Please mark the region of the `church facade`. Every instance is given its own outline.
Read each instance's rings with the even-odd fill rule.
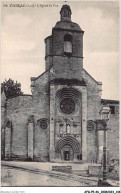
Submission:
[[[119,159],[119,127],[118,123],[119,119],[119,101],[113,100],[101,99],[102,87],[102,83],[97,81],[89,75],[87,71],[83,67],[83,38],[84,32],[79,25],[71,21],[71,8],[67,5],[63,5],[60,12],[60,21],[56,23],[55,27],[52,30],[52,34],[45,39],[46,53],[45,59],[46,67],[46,71],[38,77],[31,77],[31,87],[32,95],[23,95],[7,99],[3,91],[1,99],[2,132],[1,135],[2,144],[1,149],[2,159],[9,160],[26,160],[39,161],[62,162],[70,161],[75,162],[88,162],[101,163],[103,155],[104,132],[100,129],[97,129],[97,120],[101,119],[99,113],[104,104],[107,104],[111,109],[111,117],[108,123],[110,130],[107,131],[107,146],[108,160],[114,159]]]

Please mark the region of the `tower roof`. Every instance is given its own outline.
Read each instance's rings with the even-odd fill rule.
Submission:
[[[60,12],[61,17],[61,21],[71,21],[71,15],[72,13],[69,5],[63,5]]]
[[[61,21],[57,22],[54,28],[55,29],[61,29],[66,30],[77,31],[84,32],[77,23],[64,21]]]
[[[65,30],[78,31],[84,32],[77,23],[72,22],[71,19],[71,15],[72,13],[69,5],[63,5],[61,9],[60,14],[61,17],[59,22],[57,22],[54,28],[55,29],[61,29]]]
[[[71,12],[70,6],[66,4],[62,6],[60,13],[61,13],[62,10],[65,9],[65,8],[70,10]]]

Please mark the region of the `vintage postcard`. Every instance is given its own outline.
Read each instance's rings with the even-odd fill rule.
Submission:
[[[46,190],[46,192],[55,192],[54,188],[59,187],[59,192],[78,193],[98,193],[106,191],[111,191],[111,193],[120,193],[119,164],[120,160],[119,137],[119,47],[119,19],[120,5],[119,1],[13,1],[2,1],[1,4],[1,106],[1,192],[3,193],[12,191],[18,193],[39,193],[44,192],[40,187]],[[66,192],[64,187],[67,187]]]

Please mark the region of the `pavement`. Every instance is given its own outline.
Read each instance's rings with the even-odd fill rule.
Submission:
[[[25,170],[17,168],[13,168],[5,166],[2,166],[1,172],[2,172],[1,182],[1,186],[4,187],[8,186],[11,187],[31,187],[45,187],[43,186],[50,187],[50,186],[57,187],[61,187],[61,186],[65,187],[65,186],[67,187],[72,186],[70,187],[76,186],[83,187],[88,185],[84,183],[81,183],[78,181],[73,180],[69,179],[67,180],[55,177],[51,175],[52,176],[49,176],[45,173],[38,172],[26,170],[25,168]]]
[[[86,164],[70,163],[59,163],[41,162],[29,162],[11,161],[2,161],[1,164],[3,167],[7,167],[11,169],[11,168],[24,171],[25,172],[26,172],[43,175],[44,177],[44,175],[53,178],[51,177],[58,179],[68,181],[70,180],[71,181],[77,182],[83,185],[86,185],[87,187],[96,186],[98,185],[98,181],[99,181],[98,177],[87,177],[82,175],[82,176],[75,174],[66,173],[64,172],[52,171],[52,166],[72,166],[72,170],[75,171],[79,170],[80,171],[84,171],[88,170],[88,165],[90,164]],[[107,181],[110,182],[111,186],[119,186],[119,181],[115,181],[109,180]]]
[[[83,164],[70,162],[61,163],[49,162],[31,162],[15,161],[1,161],[1,164],[6,165],[4,164],[9,165],[15,165],[23,167],[23,166],[29,168],[27,167],[35,168],[43,170],[51,171],[52,170],[52,166],[72,166],[72,170],[88,170],[88,166],[91,165],[95,165],[93,166],[97,165],[98,167],[98,164],[94,164],[90,163]]]
[[[98,182],[98,178],[94,177],[86,177],[80,176],[73,174],[60,172],[56,171],[52,171],[52,166],[64,166],[71,165],[73,170],[81,169],[86,170],[88,168],[88,164],[80,164],[68,163],[70,164],[64,163],[53,163],[45,162],[47,163],[39,162],[28,162],[10,161],[2,161],[1,164],[4,167],[9,167],[10,169],[12,168],[25,171],[28,172],[44,175],[48,175],[47,176],[63,180],[68,181],[68,180],[72,181],[76,181],[87,186],[97,186]]]

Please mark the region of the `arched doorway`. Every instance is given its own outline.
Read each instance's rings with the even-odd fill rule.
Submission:
[[[62,161],[76,161],[77,159],[77,155],[82,153],[81,152],[80,144],[77,140],[77,139],[69,135],[68,135],[66,136],[65,136],[62,138],[57,142],[55,150],[56,154],[56,159],[58,159]]]
[[[64,161],[73,161],[74,156],[74,152],[72,147],[69,145],[65,145],[61,150],[61,154],[60,152],[61,156],[61,160]]]

